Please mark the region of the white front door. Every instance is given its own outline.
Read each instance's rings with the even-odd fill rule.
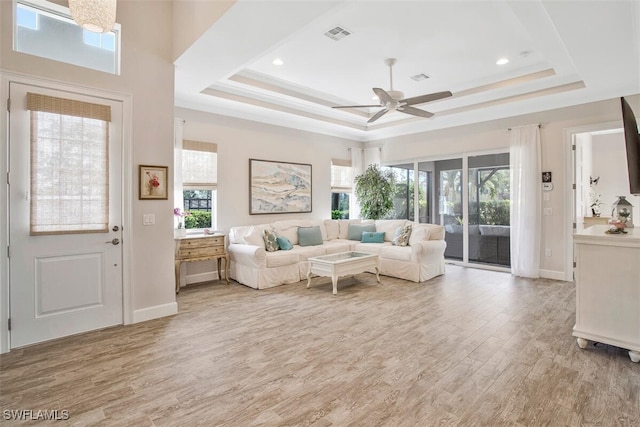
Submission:
[[[10,226],[9,235],[10,313],[11,323],[10,340],[12,348],[123,323],[122,270],[122,134],[123,106],[119,101],[11,82],[9,88],[11,107],[9,125],[9,202]],[[103,122],[102,135],[93,128],[95,119],[84,120],[65,113],[45,113],[34,120],[33,112],[27,109],[27,93],[42,95],[48,100],[63,99],[71,106],[75,101],[110,108],[111,120]]]

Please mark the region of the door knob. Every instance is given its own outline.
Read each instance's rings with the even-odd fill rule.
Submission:
[[[106,243],[110,243],[114,245],[118,245],[120,242],[121,241],[117,238],[115,238],[111,240],[106,242]]]
[[[120,227],[119,229],[119,226],[115,225],[112,229],[112,231],[116,232],[119,231]]]

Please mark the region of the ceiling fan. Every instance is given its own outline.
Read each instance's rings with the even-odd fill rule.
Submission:
[[[369,119],[367,123],[371,123],[377,120],[389,111],[398,111],[416,116],[428,118],[435,114],[411,106],[411,105],[420,104],[433,101],[452,96],[450,91],[439,92],[408,98],[404,98],[403,92],[393,90],[393,80],[392,67],[398,61],[394,58],[387,58],[384,63],[389,66],[390,78],[390,90],[386,91],[380,88],[372,88],[380,101],[380,104],[367,105],[335,106],[331,108],[354,108],[377,107],[384,107]]]

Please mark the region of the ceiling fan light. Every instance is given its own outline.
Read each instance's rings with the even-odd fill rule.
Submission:
[[[69,7],[72,18],[78,25],[87,30],[98,33],[104,33],[109,31],[114,27],[116,16],[116,0],[69,0]]]

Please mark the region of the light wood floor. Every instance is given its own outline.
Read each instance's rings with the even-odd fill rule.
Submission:
[[[380,286],[370,273],[340,280],[338,295],[333,297],[329,278],[314,278],[311,289],[306,289],[305,282],[259,291],[236,284],[217,282],[184,288],[178,298],[180,313],[173,317],[66,338],[13,351],[0,357],[0,409],[68,409],[71,418],[53,425],[166,426],[251,426],[312,426],[549,425],[640,425],[640,365],[631,363],[624,350],[601,345],[580,350],[571,335],[575,313],[575,291],[573,283],[512,278],[509,274],[447,266],[447,275],[419,284],[383,277]]]

